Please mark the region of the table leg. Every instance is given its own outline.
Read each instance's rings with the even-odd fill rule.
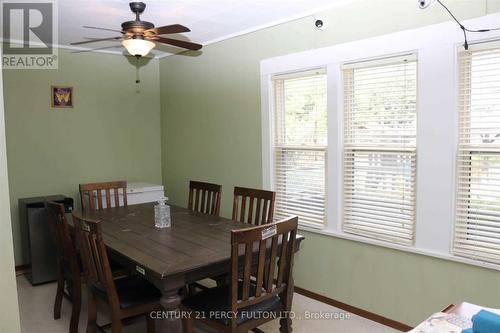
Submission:
[[[179,289],[177,288],[175,289],[162,289],[162,296],[160,302],[166,312],[165,318],[161,320],[161,325],[160,333],[182,333],[182,321],[180,315],[180,311],[181,297],[179,294]]]

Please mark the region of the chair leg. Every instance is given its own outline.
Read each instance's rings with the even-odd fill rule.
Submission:
[[[150,313],[147,313],[146,317],[147,321],[147,333],[155,333],[155,320],[152,318],[151,317]]]
[[[63,276],[63,272],[60,266],[58,269],[58,275],[57,288],[54,306],[54,319],[60,319],[61,315],[61,313],[62,301],[64,293],[64,287],[65,281]]]
[[[287,317],[280,319],[280,332],[283,333],[291,333],[292,331],[292,322],[291,318]]]
[[[112,315],[112,333],[122,333],[122,323],[120,318],[114,313]]]
[[[294,291],[294,282],[293,277],[289,277],[289,285],[287,289],[279,297],[284,300],[284,310],[281,314],[280,325],[280,333],[292,333],[292,320],[290,316],[290,312],[292,308],[292,304]]]
[[[87,328],[86,333],[96,333],[97,326],[96,322],[97,318],[97,305],[95,296],[90,289],[88,292],[88,315]],[[90,285],[89,288],[91,288]]]
[[[80,316],[81,306],[81,285],[79,281],[75,281],[73,288],[72,311],[70,325],[70,333],[78,333],[78,328]]]
[[[184,317],[182,320],[183,333],[194,333],[193,328],[193,319],[188,317]]]

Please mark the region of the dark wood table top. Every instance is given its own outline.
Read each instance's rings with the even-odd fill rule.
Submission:
[[[248,224],[233,221],[229,219],[193,212],[183,208],[170,205],[172,224],[170,228],[158,229],[154,228],[154,204],[150,203],[87,212],[82,215],[86,217],[102,221],[104,240],[109,249],[118,253],[147,272],[147,274],[156,279],[161,279],[178,274],[183,274],[187,284],[191,280],[196,281],[199,277],[195,274],[190,278],[185,278],[192,272],[203,269],[206,273],[212,267],[214,274],[218,274],[216,267],[228,267],[231,252],[230,231],[252,227]],[[298,236],[298,244],[304,237]]]

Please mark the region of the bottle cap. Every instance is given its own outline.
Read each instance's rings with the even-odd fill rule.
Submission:
[[[164,205],[165,205],[168,200],[168,197],[164,197],[160,198],[157,202],[159,203],[157,204]]]

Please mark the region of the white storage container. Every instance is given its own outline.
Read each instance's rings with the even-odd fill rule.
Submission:
[[[138,182],[134,183],[127,183],[127,197],[129,205],[136,204],[144,203],[155,202],[165,197],[163,185],[160,185]]]

